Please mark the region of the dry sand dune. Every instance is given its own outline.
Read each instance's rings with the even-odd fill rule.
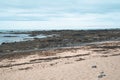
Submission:
[[[62,49],[54,52],[57,54],[46,56],[42,56],[38,54],[35,54],[20,58],[16,59],[17,58],[9,59],[5,59],[1,60],[0,65],[0,80],[119,80],[120,78],[120,63],[119,65],[120,59],[120,42],[118,41],[114,41],[110,42],[105,42],[97,44],[91,44],[87,46],[77,47],[67,49],[67,48],[62,51]],[[51,51],[53,52],[55,51]]]

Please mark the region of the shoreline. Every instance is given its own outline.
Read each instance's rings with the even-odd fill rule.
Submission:
[[[82,47],[94,45],[98,45],[96,44],[100,45],[98,44],[108,43],[115,42],[119,42],[119,40],[114,40],[116,41],[112,40],[108,40],[110,41],[101,41],[93,42],[85,43],[81,43],[81,45],[75,46],[59,47],[50,48],[35,50],[27,50],[14,52],[10,53],[6,53],[0,54],[0,61],[4,59],[5,57],[5,59],[8,58],[8,59],[12,57],[14,58],[15,55],[15,57],[20,56],[27,56],[36,54],[36,53],[40,55],[41,55],[45,55],[43,54],[48,55],[50,54],[45,54],[46,52],[52,51],[58,51],[59,53],[60,50],[64,50],[62,51],[67,50],[74,49],[78,48],[78,49]],[[56,53],[57,53],[58,52],[56,52]],[[42,54],[40,54],[40,53],[41,53]],[[44,53],[44,52],[45,52],[45,53]]]
[[[20,58],[20,55],[12,55],[11,58],[7,58],[0,61],[0,79],[3,80],[15,80],[19,79],[26,80],[66,80],[89,80],[97,80],[101,79],[110,80],[118,80],[120,77],[120,63],[119,65],[120,57],[120,41],[110,41],[106,42],[103,42],[95,44],[92,44],[84,46],[79,46],[72,48],[66,48],[55,50],[50,50],[36,53],[32,53],[28,55],[22,55]],[[18,58],[16,57],[19,56]],[[44,55],[41,55],[42,54]],[[117,75],[114,75],[115,74]]]
[[[118,40],[119,42],[120,38],[120,35],[119,37],[120,31],[120,30],[55,30],[51,31],[35,31],[27,32],[30,34],[34,36],[42,34],[46,35],[50,35],[54,34],[54,36],[45,38],[38,39],[40,38],[35,38],[34,40],[28,41],[17,42],[9,43],[4,43],[1,45],[0,46],[0,53],[9,53],[21,51],[26,51],[30,50],[31,51],[45,49],[43,50],[56,48],[63,47],[80,46],[82,44],[94,42],[113,40]],[[15,33],[17,34],[21,34],[21,33],[17,32],[19,33]],[[23,35],[24,32],[22,32]]]

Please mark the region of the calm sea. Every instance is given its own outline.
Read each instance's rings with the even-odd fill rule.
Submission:
[[[30,34],[14,34],[10,31],[9,30],[0,30],[0,46],[2,43],[20,42],[21,41],[33,40],[34,38],[44,38],[47,37],[47,36],[44,35],[38,35],[33,37],[29,36]],[[21,31],[21,32],[25,32],[25,31]],[[19,32],[20,32],[20,31]]]

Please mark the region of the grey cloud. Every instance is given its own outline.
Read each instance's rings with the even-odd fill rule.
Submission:
[[[88,0],[57,0],[53,1],[49,0],[6,0],[2,1],[2,0],[0,2],[0,9],[1,13],[7,13],[6,16],[0,15],[1,19],[0,17],[1,22],[3,20],[23,20],[21,19],[26,20],[49,20],[49,18],[56,17],[56,18],[63,17],[65,13],[69,13],[74,15],[79,14],[79,15],[88,14],[95,14],[97,13],[102,14],[114,12],[120,12],[120,1],[116,0],[108,0],[104,1],[98,0],[93,0],[93,2],[91,2]],[[30,15],[32,14],[40,14],[44,16],[42,16],[34,17]],[[21,15],[23,14],[27,14],[31,16],[19,16],[21,13]],[[14,14],[11,16],[12,15],[7,16],[7,14]]]

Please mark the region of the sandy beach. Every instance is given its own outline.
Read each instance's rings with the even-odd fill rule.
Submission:
[[[107,42],[103,42],[95,44],[92,44],[84,46],[79,46],[70,48],[66,48],[58,50],[51,50],[47,51],[47,54],[51,53],[49,54],[51,55],[41,55],[40,56],[41,52],[37,52],[34,54],[32,54],[25,56],[17,58],[5,58],[0,60],[0,80],[119,80],[120,78],[120,41],[109,41]]]

